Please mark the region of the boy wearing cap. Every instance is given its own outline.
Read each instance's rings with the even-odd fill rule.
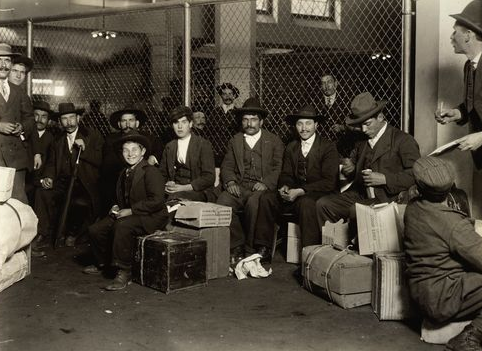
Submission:
[[[131,282],[132,237],[148,234],[165,227],[168,217],[165,209],[164,194],[165,180],[158,169],[148,164],[144,157],[149,147],[149,141],[147,137],[135,131],[124,134],[115,144],[122,148],[122,154],[127,166],[121,173],[116,184],[116,204],[111,207],[109,215],[89,227],[88,231],[94,253],[97,261],[97,265],[88,266],[82,271],[87,274],[99,274],[103,268],[110,264],[117,269],[117,274],[112,283],[106,286],[106,290],[119,290],[124,288]]]
[[[288,144],[284,153],[282,170],[278,183],[278,190],[273,189],[261,195],[255,233],[254,243],[264,260],[270,260],[274,231],[273,224],[279,219],[279,215],[286,211],[292,211],[300,227],[302,246],[317,244],[321,241],[316,219],[316,209],[315,204],[317,199],[334,192],[337,188],[337,183],[339,156],[335,144],[323,138],[316,131],[321,118],[310,104],[285,117],[288,124],[295,127],[300,140],[295,140]]]
[[[428,156],[417,160],[413,166],[415,180],[420,197],[413,200],[408,204],[404,216],[405,228],[404,243],[407,260],[407,272],[410,295],[417,304],[424,316],[433,322],[443,324],[463,320],[473,320],[460,334],[449,340],[445,349],[456,351],[482,351],[482,237],[474,230],[474,222],[464,214],[447,206],[447,196],[454,183],[454,174],[450,165],[442,159]]]
[[[190,108],[186,106],[178,106],[169,113],[170,122],[177,138],[169,142],[166,146],[163,152],[160,167],[161,172],[166,180],[165,191],[169,200],[172,199],[185,199],[195,201],[213,201],[212,192],[215,180],[214,157],[211,143],[205,139],[192,133],[192,112]]]

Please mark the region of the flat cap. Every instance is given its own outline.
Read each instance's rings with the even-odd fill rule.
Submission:
[[[192,116],[193,112],[192,112],[191,108],[181,105],[170,111],[169,116],[170,123],[174,123],[178,120],[183,117],[185,117],[189,120],[192,120]]]
[[[436,201],[442,201],[446,196],[454,184],[455,178],[454,171],[449,163],[437,157],[429,156],[418,159],[413,166],[413,172],[416,183],[422,195],[429,199],[433,199]]]

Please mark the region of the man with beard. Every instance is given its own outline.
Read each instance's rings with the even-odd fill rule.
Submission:
[[[143,111],[131,106],[128,106],[111,114],[109,119],[111,127],[118,131],[106,135],[104,146],[102,152],[102,163],[100,177],[102,204],[101,214],[106,215],[115,201],[116,182],[120,173],[125,165],[125,161],[122,156],[121,151],[117,146],[116,141],[126,134],[132,131],[137,131],[148,138],[151,146],[148,154],[146,155],[147,161],[150,165],[158,165],[162,155],[163,145],[160,139],[147,133],[138,131],[147,122],[147,116]]]
[[[12,63],[12,67],[8,78],[10,82],[16,85],[22,85],[24,82],[27,74],[32,70],[33,66],[33,60],[26,56],[21,55],[13,58]]]

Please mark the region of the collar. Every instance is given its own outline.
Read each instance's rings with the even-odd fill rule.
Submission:
[[[477,69],[478,63],[481,57],[482,53],[482,52],[479,52],[478,55],[477,55],[470,61],[473,63],[474,69]]]
[[[41,131],[39,131],[37,130],[39,138],[41,138],[44,134],[46,131],[46,129],[45,129]]]
[[[251,135],[243,134],[244,138],[246,142],[252,150],[256,144],[261,137],[261,128],[255,135]]]
[[[371,148],[375,148],[374,147],[378,141],[384,133],[387,127],[388,123],[386,121],[385,124],[380,130],[374,138],[368,140],[368,142]]]
[[[231,110],[234,109],[235,106],[234,103],[229,105],[227,105],[223,103],[222,104],[221,106],[224,112],[225,113],[226,113]]]
[[[178,141],[178,146],[179,144],[184,145],[188,144],[192,136],[192,133],[190,133],[186,138],[182,139],[177,139]]]
[[[306,140],[301,140],[301,144],[307,146],[311,147],[312,146],[314,142],[316,137],[316,133],[314,133],[311,137]]]
[[[333,104],[336,98],[336,91],[335,93],[329,96],[324,95],[325,101],[325,103],[332,104]]]
[[[75,141],[75,139],[77,134],[79,130],[78,126],[77,128],[74,132],[70,133],[65,133],[67,134],[67,138],[69,138],[69,136],[72,136]]]

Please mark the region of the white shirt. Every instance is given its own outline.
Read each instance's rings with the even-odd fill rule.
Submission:
[[[260,130],[254,135],[252,135],[244,134],[244,137],[247,143],[252,150],[260,138],[261,136],[261,130]]]
[[[477,69],[477,66],[479,61],[482,54],[482,52],[478,52],[480,53],[471,60],[473,65],[474,69]]]
[[[189,134],[189,136],[183,139],[179,139],[177,140],[178,144],[177,153],[177,159],[179,163],[186,164],[188,146],[191,138],[191,134]]]
[[[223,103],[222,103],[221,107],[222,107],[225,114],[230,110],[234,109],[235,106],[234,103],[229,105],[227,105]]]
[[[6,102],[7,101],[8,101],[9,96],[10,92],[10,88],[8,82],[8,78],[2,81],[1,80],[2,88],[1,90],[0,88],[0,92],[3,96]]]
[[[313,145],[314,141],[316,137],[316,133],[314,133],[311,137],[306,140],[301,140],[301,150],[304,157],[306,157],[311,149]]]
[[[329,108],[334,104],[336,97],[336,92],[330,96],[325,96],[325,106],[326,104],[327,108]]]
[[[371,148],[373,149],[376,144],[381,137],[385,131],[387,127],[387,123],[385,121],[385,124],[380,130],[374,138],[368,140],[368,142]]]
[[[42,137],[46,130],[45,129],[41,131],[37,131],[38,133],[39,139]]]
[[[78,127],[74,132],[70,133],[67,133],[67,141],[70,153],[71,151],[72,153],[72,148],[78,131]]]

